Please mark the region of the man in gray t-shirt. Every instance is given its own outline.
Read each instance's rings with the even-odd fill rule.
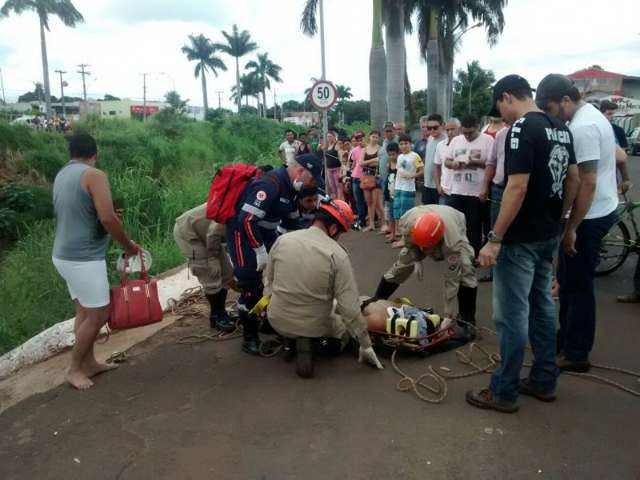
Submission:
[[[76,310],[74,331],[76,338],[71,357],[71,365],[67,374],[67,381],[76,389],[85,390],[94,386],[91,377],[114,367],[98,362],[94,356],[93,345],[101,328],[109,318],[110,310],[109,288],[105,258],[110,235],[122,246],[128,255],[135,255],[138,251],[137,245],[129,240],[114,209],[109,185],[106,174],[96,168],[97,150],[95,139],[87,134],[77,134],[69,138],[70,162],[57,173],[53,186],[54,208],[56,219],[56,230],[52,258],[55,267],[66,283]]]

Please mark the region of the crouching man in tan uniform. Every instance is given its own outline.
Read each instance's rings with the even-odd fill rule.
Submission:
[[[447,261],[447,268],[444,279],[444,317],[453,318],[457,310],[462,321],[456,339],[466,342],[475,338],[475,321],[477,286],[477,279],[474,264],[474,251],[469,242],[466,233],[466,224],[464,214],[449,206],[437,205],[426,205],[413,208],[403,215],[399,221],[399,231],[404,240],[405,246],[400,252],[397,261],[382,277],[372,300],[387,299],[395,292],[399,285],[407,280],[416,269],[421,276],[421,261],[428,256],[437,261]],[[456,297],[458,305],[456,310]]]
[[[216,223],[206,218],[206,203],[184,213],[176,220],[174,228],[174,238],[183,255],[187,258],[191,273],[198,278],[210,306],[210,326],[224,332],[230,332],[236,329],[235,323],[228,315],[225,308],[227,292],[233,283],[233,269],[224,244],[225,240],[225,226]]]
[[[341,200],[322,202],[310,228],[285,234],[278,238],[270,251],[265,276],[265,294],[271,296],[267,311],[270,324],[279,334],[288,339],[295,339],[297,366],[296,371],[299,376],[306,378],[313,376],[313,339],[327,337],[340,339],[346,330],[360,343],[359,362],[366,361],[379,369],[383,369],[371,345],[366,321],[360,311],[358,292],[349,256],[337,242],[341,234],[349,230],[354,218],[351,208]]]

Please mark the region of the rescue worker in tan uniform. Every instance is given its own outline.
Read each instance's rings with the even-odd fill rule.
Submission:
[[[296,372],[302,377],[307,378],[313,376],[313,359],[315,339],[322,337],[341,338],[347,330],[359,343],[359,361],[369,363],[378,368],[383,369],[371,345],[366,321],[361,313],[357,287],[348,254],[337,242],[340,235],[348,231],[353,221],[354,215],[349,205],[340,200],[323,200],[312,224],[308,229],[295,231],[279,236],[269,254],[265,275],[265,294],[271,296],[267,311],[270,324],[283,337],[295,340],[297,364]]]
[[[382,277],[372,300],[387,299],[396,291],[400,284],[406,281],[416,269],[421,276],[422,260],[429,256],[436,261],[447,261],[447,268],[444,279],[444,317],[454,318],[457,310],[461,321],[455,339],[466,342],[475,339],[477,280],[474,262],[474,251],[469,242],[466,233],[466,223],[464,214],[451,207],[442,205],[424,205],[413,208],[403,215],[399,221],[399,230],[404,240],[405,246],[400,252],[397,261]]]
[[[198,278],[210,306],[210,326],[224,332],[230,332],[236,329],[235,321],[230,318],[225,308],[228,289],[233,285],[233,269],[225,245],[225,226],[214,222],[206,218],[206,203],[185,212],[177,218],[174,228],[174,238],[183,255],[187,258],[191,273]]]

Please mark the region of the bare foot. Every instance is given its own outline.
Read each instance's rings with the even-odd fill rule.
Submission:
[[[86,390],[94,386],[94,384],[87,376],[82,370],[70,370],[67,372],[66,379],[70,385],[79,390]]]
[[[364,228],[360,231],[365,232],[369,232],[374,230],[374,227],[370,226],[368,226]]]
[[[92,361],[94,362],[89,362],[83,365],[83,370],[87,376],[87,377],[91,378],[102,373],[118,368],[120,366],[117,364],[112,364],[100,363],[96,361]]]
[[[404,247],[405,245],[403,240],[401,239],[393,243],[392,243],[391,247],[395,249]]]

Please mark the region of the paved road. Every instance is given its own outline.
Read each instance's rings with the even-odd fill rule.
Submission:
[[[368,479],[640,479],[639,437],[640,399],[605,386],[571,377],[561,377],[558,402],[547,405],[525,397],[520,412],[511,416],[467,407],[463,397],[467,389],[487,384],[486,375],[449,383],[449,395],[441,406],[422,403],[410,394],[395,391],[396,377],[385,358],[387,369],[381,373],[357,364],[350,356],[320,362],[316,378],[303,382],[282,359],[255,359],[240,353],[237,341],[184,346],[174,341],[186,333],[204,330],[204,319],[191,319],[166,330],[130,351],[130,360],[119,369],[98,379],[96,388],[82,394],[63,387],[29,398],[0,415],[0,479],[52,478],[131,479]],[[632,263],[610,277],[598,279],[598,338],[592,360],[640,370],[637,347],[640,336],[640,306],[615,304],[613,295],[631,287]],[[377,234],[349,234],[344,242],[351,252],[361,291],[372,292],[382,271],[393,261],[394,253],[385,247]],[[413,278],[400,293],[438,307],[441,294],[439,267],[430,262],[423,284]],[[402,357],[401,366],[413,374],[424,372],[429,364],[460,370],[453,352],[422,359]],[[482,284],[479,295],[480,324],[490,326],[490,285]],[[640,161],[633,159],[633,177],[640,183]],[[640,383],[613,376],[640,390]],[[491,347],[495,342],[489,338],[484,344]]]

